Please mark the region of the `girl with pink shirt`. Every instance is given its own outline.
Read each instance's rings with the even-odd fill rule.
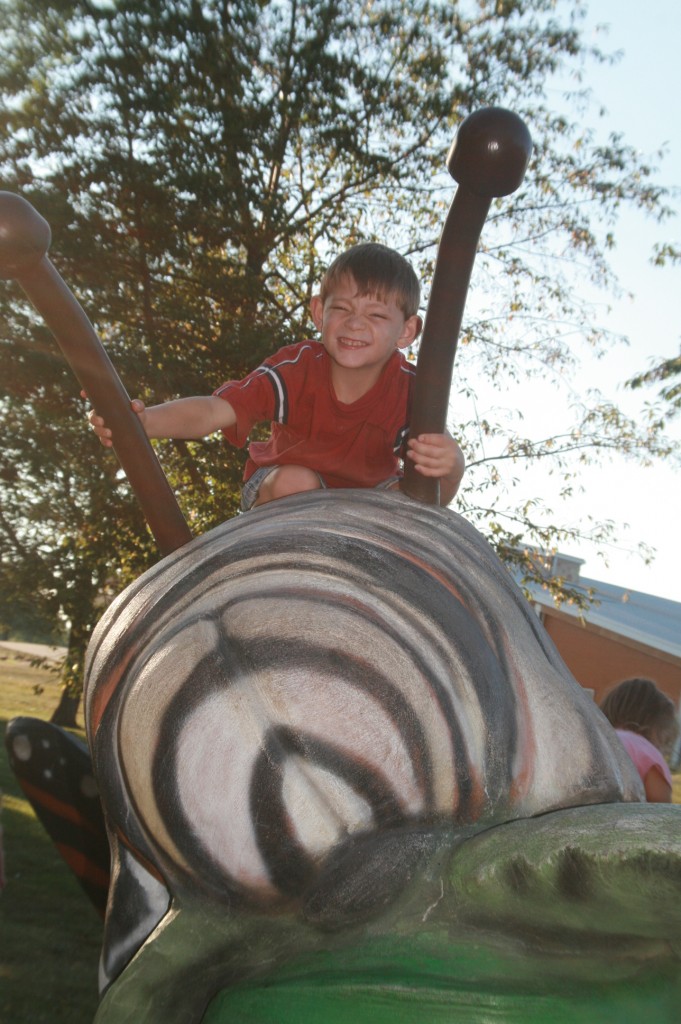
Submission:
[[[647,801],[652,802],[672,802],[672,778],[666,759],[671,753],[679,728],[675,706],[672,700],[667,696],[650,679],[632,678],[621,683],[608,693],[601,705],[601,709],[613,726],[643,780]]]

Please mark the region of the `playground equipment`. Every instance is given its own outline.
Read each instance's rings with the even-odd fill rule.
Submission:
[[[192,540],[122,387],[85,317],[45,256],[50,231],[23,199],[5,196],[0,203],[0,270],[18,280],[54,332],[82,385],[114,429],[117,450],[165,557],[116,599],[98,625],[87,654],[85,700],[88,738],[107,823],[112,862],[101,975],[102,999],[95,1024],[217,1024],[228,1021],[438,1022],[631,1020],[676,1021],[681,990],[680,820],[678,808],[646,806],[639,778],[609,724],[569,673],[519,589],[482,537],[461,517],[438,506],[436,487],[406,470],[402,494],[371,491],[313,492],[270,503]],[[477,242],[491,199],[517,189],[530,156],[529,132],[516,115],[493,108],[463,122],[447,163],[459,186],[444,228],[419,358],[412,427],[415,432],[443,430],[454,351]],[[12,736],[31,732],[25,720]]]

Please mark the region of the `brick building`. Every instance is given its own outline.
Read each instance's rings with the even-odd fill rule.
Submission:
[[[593,692],[594,698],[599,704],[609,689],[625,678],[643,676],[651,679],[681,707],[681,603],[580,576],[583,560],[560,554],[541,560],[548,576],[561,577],[576,591],[585,594],[593,590],[595,601],[585,612],[568,602],[556,607],[548,590],[537,584],[524,584],[535,609],[566,664],[579,683]]]

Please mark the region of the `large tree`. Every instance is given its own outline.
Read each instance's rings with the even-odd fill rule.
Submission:
[[[223,380],[241,374],[282,343],[300,339],[308,330],[306,306],[328,255],[361,238],[380,238],[412,256],[427,282],[452,184],[442,170],[444,156],[460,118],[483,105],[506,105],[524,117],[534,137],[535,153],[523,188],[494,206],[475,273],[456,389],[474,391],[476,381],[525,374],[548,376],[574,358],[575,324],[588,345],[603,342],[565,264],[578,259],[587,278],[605,287],[611,278],[606,258],[619,205],[628,201],[663,217],[665,193],[654,185],[653,170],[615,133],[603,146],[581,124],[583,93],[575,92],[571,118],[546,100],[549,80],[606,58],[580,37],[580,5],[558,7],[550,0],[371,0],[237,0],[0,0],[0,179],[3,188],[23,193],[52,224],[54,260],[89,312],[131,393],[156,400],[210,390]],[[3,585],[21,587],[35,575],[36,600],[58,603],[71,625],[74,651],[83,647],[104,597],[155,557],[137,511],[113,464],[84,429],[77,388],[15,286],[0,291],[1,400],[0,551]],[[623,447],[634,455],[662,450],[655,423],[640,430],[610,405],[595,403],[562,438],[523,439],[490,423],[453,423],[471,463],[461,507],[500,545],[560,537],[560,524],[544,521],[525,499],[509,507],[479,442],[486,432],[501,438],[495,460],[533,459]],[[161,457],[193,529],[202,531],[234,512],[242,458],[214,439],[198,444],[160,444]]]

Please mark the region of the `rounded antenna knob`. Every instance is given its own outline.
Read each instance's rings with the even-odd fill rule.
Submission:
[[[0,191],[0,277],[7,279],[17,278],[40,262],[48,251],[51,239],[50,227],[47,222],[33,207],[29,202],[20,196],[6,191]]]
[[[489,198],[509,195],[517,189],[522,182],[532,151],[532,142],[529,130],[521,118],[511,111],[498,107],[489,107],[473,112],[461,123],[447,158],[447,166],[450,174],[459,184],[465,186],[478,196]]]

